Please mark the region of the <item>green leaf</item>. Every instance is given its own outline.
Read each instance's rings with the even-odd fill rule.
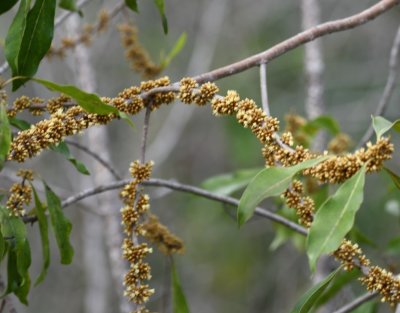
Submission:
[[[176,268],[174,263],[173,260],[171,265],[172,285],[173,307],[173,313],[189,313],[189,307],[184,294],[183,290],[181,286]]]
[[[31,126],[32,125],[24,120],[13,117],[8,119],[11,125],[21,130],[26,130],[30,128]]]
[[[85,175],[90,175],[89,171],[83,163],[75,159],[72,155],[69,149],[67,144],[65,142],[61,142],[56,146],[52,146],[51,149],[61,154],[66,157],[67,160],[70,161],[79,172]]]
[[[13,77],[18,76],[31,77],[36,73],[41,61],[49,49],[53,38],[54,28],[54,20],[56,5],[56,0],[36,0],[34,5],[26,17],[26,26],[23,33],[18,34],[18,36],[22,36],[22,41],[17,56],[17,63],[16,72],[13,71]],[[13,91],[17,90],[28,78],[13,80]]]
[[[168,33],[168,24],[167,19],[165,13],[165,7],[164,0],[154,0],[154,2],[160,14],[162,20],[162,24],[165,35],[166,34]]]
[[[12,8],[18,1],[19,0],[1,0],[0,3],[0,14],[2,14],[6,12]]]
[[[60,252],[62,264],[70,264],[73,258],[74,252],[73,248],[70,243],[70,234],[72,226],[70,222],[64,215],[61,206],[61,202],[59,198],[50,188],[46,183],[44,183],[46,192],[47,203],[52,227],[55,234],[57,244]]]
[[[132,10],[136,12],[138,12],[138,10],[137,1],[135,0],[125,0],[125,5],[129,7]]]
[[[132,121],[129,115],[121,111],[119,111],[119,113],[118,113],[120,118],[121,118],[128,123],[128,124],[131,128],[136,129],[136,127],[134,123]]]
[[[181,51],[184,46],[185,45],[187,36],[185,32],[181,34],[181,35],[178,39],[169,53],[161,62],[161,67],[163,68],[167,67],[170,63],[175,57]]]
[[[366,169],[364,165],[358,172],[340,186],[334,195],[327,199],[327,200],[316,213],[307,238],[307,252],[311,269],[315,270],[317,260],[321,254],[332,252],[338,248],[346,235],[351,229],[354,223],[355,215],[361,204],[363,199],[363,191],[365,179],[365,173]]]
[[[333,279],[339,272],[342,268],[340,267],[337,269],[329,275],[323,280],[314,286],[305,293],[296,304],[294,308],[291,312],[292,313],[305,313],[309,312],[322,294],[329,285]]]
[[[257,169],[253,169],[239,170],[232,173],[225,174],[219,175],[209,178],[200,185],[205,189],[221,195],[229,195],[245,187],[251,180],[260,170],[258,167]]]
[[[285,191],[289,186],[294,175],[300,171],[310,167],[314,166],[328,158],[328,156],[324,156],[312,160],[308,160],[291,167],[273,167],[264,169],[257,174],[246,188],[240,200],[237,213],[238,222],[239,226],[244,223],[252,217],[257,206],[260,202],[266,198],[279,195]]]
[[[311,135],[315,135],[320,129],[325,129],[331,133],[332,135],[336,135],[340,133],[340,128],[337,122],[332,117],[323,115],[324,116],[320,116],[309,122],[302,127],[302,130]]]
[[[336,275],[332,282],[317,301],[314,307],[314,309],[326,303],[336,295],[340,290],[351,282],[358,278],[361,274],[360,270],[356,268],[349,272],[345,271],[342,271]]]
[[[26,27],[27,17],[30,7],[31,0],[21,0],[19,8],[9,28],[6,36],[5,43],[4,53],[7,61],[12,71],[14,77],[18,72],[18,58],[20,51],[24,33]]]
[[[82,11],[77,7],[76,2],[75,0],[60,0],[59,4],[59,8],[60,7],[66,10],[73,12],[78,12],[80,16],[83,16]]]
[[[38,219],[40,234],[42,247],[43,263],[41,272],[37,278],[34,285],[36,286],[43,281],[47,273],[48,268],[50,264],[50,252],[48,232],[48,222],[47,217],[45,213],[46,209],[43,205],[33,185],[31,184],[34,196],[35,206],[35,212]]]
[[[95,94],[85,92],[74,86],[68,85],[59,85],[55,83],[42,79],[34,78],[33,80],[43,85],[49,89],[55,91],[63,93],[67,95],[76,100],[78,104],[85,110],[90,113],[93,113],[101,115],[106,115],[112,113],[118,114],[119,111],[116,108],[106,104]]]
[[[373,127],[377,137],[377,139],[380,139],[382,135],[388,131],[393,127],[396,131],[400,132],[400,119],[395,121],[396,122],[391,122],[380,116],[372,116],[372,121]]]
[[[384,167],[384,169],[389,175],[395,185],[399,190],[400,188],[400,177],[395,173],[388,168],[386,167]]]
[[[10,148],[11,140],[11,130],[9,122],[7,115],[6,106],[4,102],[0,102],[0,171],[3,167],[4,163],[5,162]]]
[[[11,258],[15,265],[8,264],[9,277],[8,278],[8,286],[5,293],[14,292],[23,304],[27,304],[27,298],[30,288],[30,283],[29,268],[31,264],[31,255],[29,243],[27,239],[27,235],[26,226],[20,218],[14,216],[10,216],[8,209],[4,207],[0,207],[0,211],[1,231],[4,238],[8,238],[8,242],[10,246],[9,253],[9,263]]]

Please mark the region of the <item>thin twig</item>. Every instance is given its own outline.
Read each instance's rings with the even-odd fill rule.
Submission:
[[[69,11],[65,11],[56,18],[54,23],[54,27],[56,28],[62,24],[70,15],[74,13],[75,12]],[[0,67],[0,75],[7,71],[9,67],[9,66],[8,62],[4,62]],[[81,0],[81,1],[77,3],[77,8],[80,9],[92,0]]]
[[[146,150],[148,134],[149,125],[151,110],[151,104],[149,104],[146,108],[144,121],[142,138],[141,151],[141,162],[142,164],[145,163]]]
[[[92,157],[101,164],[113,175],[116,180],[121,180],[122,178],[111,165],[111,164],[104,159],[99,155],[85,146],[77,142],[69,140],[63,140],[68,144],[74,146],[78,149],[84,152]]]
[[[388,106],[391,97],[395,88],[399,69],[400,33],[400,27],[399,27],[392,46],[390,54],[389,65],[389,71],[387,81],[385,86],[384,91],[377,107],[374,115],[379,116],[384,114]],[[365,145],[369,140],[373,133],[373,128],[371,124],[368,129],[360,141],[358,147]]]
[[[339,309],[333,312],[334,313],[347,313],[351,312],[356,308],[365,303],[371,300],[377,296],[379,294],[377,293],[368,293],[358,297],[358,298]]]
[[[383,0],[359,13],[349,17],[324,23],[311,28],[296,35],[280,43],[265,51],[247,58],[240,61],[197,76],[193,77],[198,83],[203,83],[209,81],[214,81],[224,77],[230,76],[248,69],[270,61],[298,47],[299,46],[323,36],[333,33],[351,29],[364,24],[372,20],[400,3],[400,0]]]
[[[239,200],[234,198],[213,193],[200,188],[168,180],[152,178],[147,181],[140,183],[145,186],[152,186],[165,187],[174,190],[190,193],[223,203],[235,206],[239,206]],[[73,204],[85,198],[111,190],[119,189],[131,181],[131,179],[125,179],[120,181],[114,182],[83,191],[62,201],[62,207],[64,208]],[[286,226],[291,229],[301,234],[305,235],[307,234],[307,230],[301,226],[279,215],[270,212],[262,208],[256,208],[256,214]],[[31,220],[27,222],[32,222]]]
[[[267,77],[267,65],[266,63],[262,63],[260,66],[260,84],[261,94],[262,106],[265,113],[269,116],[270,116],[270,112],[269,105],[268,96]]]

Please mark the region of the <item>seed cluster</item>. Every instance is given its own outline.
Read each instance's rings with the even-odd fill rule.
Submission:
[[[118,26],[118,30],[120,31],[122,44],[125,49],[125,55],[126,59],[130,62],[132,69],[139,73],[145,78],[152,78],[158,75],[162,71],[163,67],[152,62],[151,58],[147,52],[140,43],[138,37],[138,32],[137,28],[133,25],[129,23],[125,23]]]

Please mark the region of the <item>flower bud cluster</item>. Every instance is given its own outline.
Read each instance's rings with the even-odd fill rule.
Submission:
[[[14,183],[11,187],[9,192],[10,194],[6,203],[6,206],[9,211],[11,216],[15,216],[20,217],[24,216],[26,213],[23,205],[29,205],[32,199],[32,187],[25,182],[33,180],[33,172],[30,170],[22,169],[17,171],[17,176],[21,177],[22,181],[19,183]]]

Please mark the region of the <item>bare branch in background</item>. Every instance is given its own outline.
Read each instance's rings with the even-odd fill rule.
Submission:
[[[260,66],[260,84],[261,94],[262,106],[264,111],[268,116],[270,115],[270,111],[268,97],[267,75],[267,65],[266,63],[262,63]]]
[[[392,46],[390,54],[389,65],[389,71],[386,84],[381,98],[375,112],[374,116],[379,116],[384,114],[389,104],[390,99],[393,93],[395,88],[399,70],[399,62],[400,56],[399,57],[400,46],[400,27],[399,27]],[[373,133],[373,128],[371,124],[368,129],[360,141],[358,147],[365,145],[370,139]]]
[[[112,196],[106,196],[97,200],[96,207],[101,207],[103,212],[109,213],[101,217],[90,215],[84,212],[84,232],[83,236],[85,273],[87,273],[87,286],[85,300],[85,312],[108,312],[110,306],[108,294],[110,290],[115,290],[119,301],[119,312],[123,313],[127,313],[131,311],[132,307],[123,295],[123,288],[122,283],[127,264],[121,258],[122,231],[120,225],[119,215],[112,213],[117,211],[115,207],[115,202]],[[77,82],[80,87],[89,92],[95,92],[96,88],[96,84],[94,68],[91,64],[90,50],[84,45],[79,45],[75,47],[75,59],[74,66]],[[85,145],[90,146],[93,150],[102,152],[102,157],[108,165],[111,158],[110,151],[110,145],[107,128],[103,127],[90,129],[87,134]],[[91,177],[93,184],[97,185],[107,181],[112,181],[114,178],[110,171],[101,164],[95,163]],[[104,274],[108,267],[106,259],[103,254],[104,248],[104,242],[106,243],[108,256],[113,281],[111,285]],[[77,35],[79,22],[77,16],[74,16],[70,19]],[[96,263],[92,264],[95,258]]]
[[[213,0],[205,9],[201,17],[199,30],[195,37],[196,39],[188,67],[187,72],[189,76],[195,73],[200,73],[209,70],[218,41],[227,7],[228,0]],[[190,120],[195,109],[188,106],[173,106],[168,115],[164,120],[163,125],[158,132],[158,135],[148,148],[150,158],[157,161],[155,165],[156,166],[164,163],[176,146],[184,132],[184,129]]]
[[[346,18],[328,22],[318,25],[300,33],[278,44],[263,52],[254,55],[237,62],[194,77],[193,78],[199,83],[203,83],[209,81],[215,81],[224,77],[228,77],[264,63],[266,63],[304,44],[312,41],[320,37],[333,33],[348,30],[364,24],[370,21],[389,10],[400,3],[400,0],[383,0],[359,13]]]
[[[54,27],[56,28],[62,24],[67,18],[73,14],[76,14],[76,12],[69,11],[65,11],[56,18],[54,23]],[[9,63],[5,62],[0,66],[0,75],[7,71],[9,67]],[[81,8],[93,0],[82,0],[77,3],[77,8]]]
[[[347,313],[351,312],[358,307],[363,304],[371,300],[377,296],[379,294],[377,293],[368,293],[366,294],[361,296],[350,303],[337,310],[332,313]]]
[[[151,109],[151,105],[150,105],[146,107],[144,121],[142,137],[141,152],[141,163],[144,164],[146,159],[146,150],[148,138],[148,132],[150,119]]]
[[[321,40],[315,40],[305,45],[305,72],[307,84],[306,87],[307,89],[305,103],[305,109],[308,120],[311,120],[325,113],[324,94],[324,82],[323,78],[324,72],[324,66]],[[320,15],[320,5],[318,0],[301,0],[302,14],[302,23],[303,29],[308,29],[320,24],[321,20]],[[321,132],[316,136],[311,148],[317,151],[321,151],[324,149],[326,138],[325,132]]]

